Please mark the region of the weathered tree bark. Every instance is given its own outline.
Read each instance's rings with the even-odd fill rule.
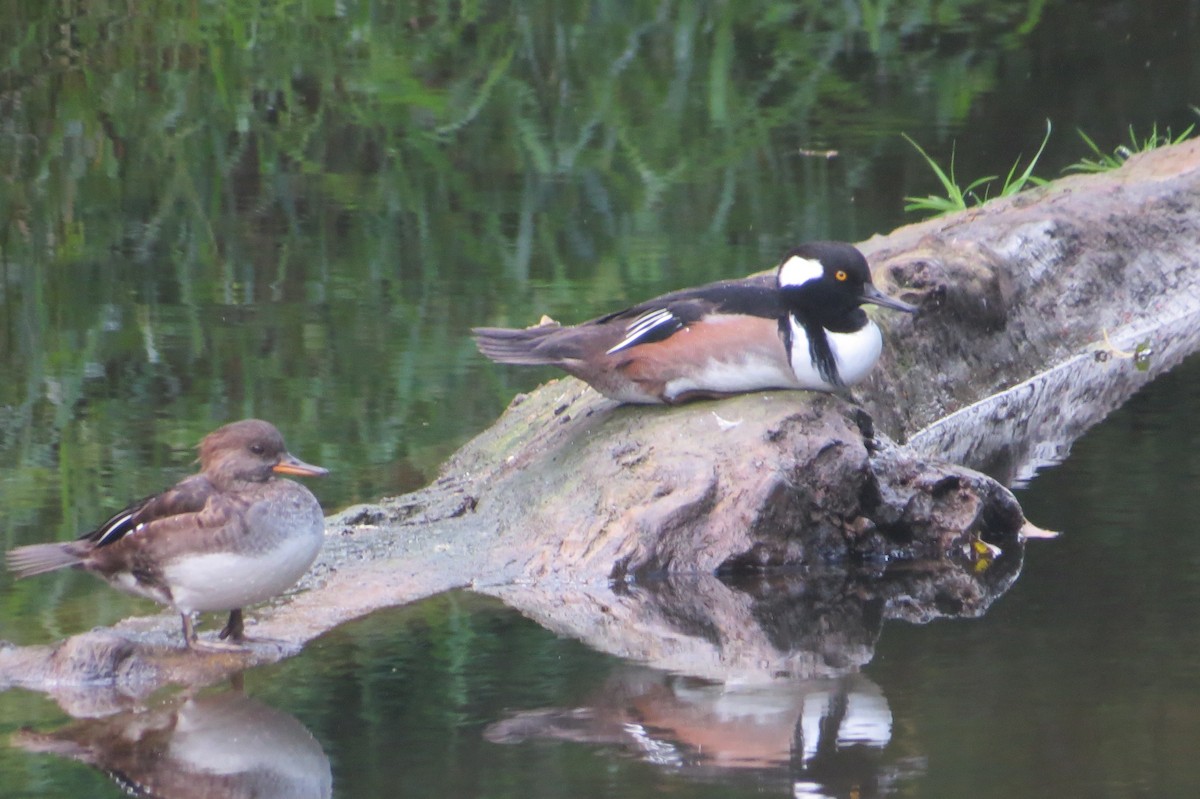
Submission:
[[[764,567],[888,562],[934,558],[950,564],[972,561],[977,538],[996,545],[1017,564],[993,585],[965,585],[973,569],[954,570],[921,597],[891,597],[884,615],[978,612],[1019,568],[1020,508],[1005,487],[978,472],[938,459],[946,454],[978,466],[1002,462],[1005,474],[1018,475],[1031,445],[1049,427],[1037,414],[1058,414],[1057,439],[1076,434],[1195,347],[1195,314],[1200,306],[1200,143],[1192,142],[1136,157],[1115,173],[1075,177],[973,210],[900,229],[862,244],[884,290],[922,307],[916,319],[880,315],[888,339],[882,364],[856,394],[862,405],[808,392],[769,392],[672,408],[620,407],[568,377],[517,398],[496,424],[454,454],[435,483],[413,494],[347,510],[330,519],[326,550],[302,592],[255,614],[261,621],[249,634],[279,639],[243,654],[196,655],[176,649],[175,621],[160,617],[132,620],[52,646],[0,648],[0,682],[43,688],[104,679],[116,686],[106,703],[143,695],[166,682],[206,683],[240,668],[285,657],[313,636],[372,610],[463,585],[494,594],[549,625],[602,646],[665,663],[674,655],[654,652],[653,636],[680,636],[681,620],[633,603],[630,597],[653,594],[656,576],[747,572]],[[709,677],[728,673],[735,615],[706,634],[716,651],[693,655]],[[1155,349],[1145,372],[1117,353],[1144,339]],[[75,713],[104,712],[90,691],[61,699]],[[712,603],[744,606],[751,618],[773,595],[743,603],[734,595]],[[987,400],[977,413],[953,413],[1029,379],[1029,384]],[[702,591],[722,593],[704,578]]]

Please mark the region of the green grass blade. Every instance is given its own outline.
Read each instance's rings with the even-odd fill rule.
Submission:
[[[1051,120],[1046,119],[1046,132],[1037,151],[1024,171],[1016,180],[1012,180],[1013,173],[1018,167],[1020,160],[1015,161],[1006,178],[1000,196],[1009,196],[1023,190],[1032,178],[1032,172],[1039,160],[1050,137],[1052,130]]]

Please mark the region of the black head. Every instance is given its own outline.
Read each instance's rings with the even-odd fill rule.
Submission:
[[[833,332],[855,332],[866,324],[866,316],[859,306],[872,303],[904,312],[916,313],[916,307],[882,294],[873,284],[869,267],[863,255],[853,246],[839,242],[812,242],[795,247],[784,256],[777,273],[777,284],[790,311],[802,321],[817,324]]]
[[[247,419],[223,426],[205,437],[199,445],[201,469],[216,484],[221,485],[236,481],[265,482],[275,473],[315,476],[327,474],[326,469],[302,462],[287,451],[282,436],[274,425],[258,419]]]

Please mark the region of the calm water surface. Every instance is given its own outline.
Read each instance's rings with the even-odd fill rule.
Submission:
[[[291,767],[329,768],[336,796],[810,796],[1194,796],[1200,785],[1194,766],[1200,734],[1200,630],[1193,618],[1200,601],[1200,539],[1190,533],[1200,515],[1200,422],[1185,410],[1200,390],[1200,358],[1194,357],[1141,394],[1078,442],[1067,462],[1040,475],[1019,497],[1033,520],[1064,532],[1058,540],[1030,544],[1021,578],[981,619],[885,625],[872,662],[857,676],[759,686],[717,686],[624,662],[553,635],[493,601],[458,593],[372,616],[321,637],[299,658],[245,675],[246,694],[304,725],[327,757]],[[0,752],[2,773],[19,775],[27,796],[121,796],[121,791],[98,771],[48,755]],[[5,730],[19,718],[43,731],[65,722],[51,701],[19,692],[0,695]],[[529,736],[497,734],[497,724],[532,711],[555,718]],[[840,718],[829,709],[840,696],[849,710]],[[258,727],[248,727],[245,740],[264,739]]]
[[[0,433],[0,542],[5,547],[79,534],[118,507],[191,471],[194,442],[219,423],[254,414],[278,423],[296,455],[334,470],[313,488],[329,510],[422,486],[445,457],[545,375],[484,364],[465,334],[472,324],[528,324],[544,313],[569,322],[670,289],[762,269],[795,240],[864,238],[906,222],[902,198],[938,188],[900,134],[907,131],[945,162],[955,141],[962,182],[1001,171],[1034,150],[1049,117],[1056,128],[1037,173],[1049,177],[1085,154],[1073,130],[1080,126],[1108,151],[1135,129],[1190,125],[1200,93],[1200,12],[1194,2],[958,2],[929,5],[794,3],[479,4],[442,17],[419,4],[342,3],[300,14],[288,3],[257,3],[227,14],[218,4],[162,3],[159,14],[132,15],[126,3],[10,4],[0,22]],[[722,690],[594,653],[486,600],[460,594],[381,614],[329,634],[298,659],[245,676],[249,706],[233,698],[164,698],[151,715],[164,753],[199,754],[205,738],[174,739],[164,731],[204,729],[204,719],[240,718],[251,737],[277,741],[295,784],[320,787],[326,767],[337,796],[557,796],[891,794],[919,796],[1191,796],[1200,793],[1191,768],[1200,741],[1197,506],[1199,365],[1193,360],[1123,408],[1020,496],[1032,520],[1067,535],[1029,548],[1021,580],[983,619],[886,627],[862,676],[761,690]],[[16,584],[0,576],[0,639],[38,644],[154,608],[107,591],[88,575],[65,574]],[[0,796],[121,796],[118,786],[91,767],[0,748]],[[67,720],[48,698],[12,691],[0,694],[0,733],[56,730]],[[72,732],[79,739],[118,739],[120,718]],[[539,733],[495,726],[541,710]]]

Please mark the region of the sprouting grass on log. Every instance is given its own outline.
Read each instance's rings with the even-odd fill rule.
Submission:
[[[1173,144],[1177,144],[1189,138],[1195,129],[1195,124],[1190,125],[1179,135],[1173,136],[1170,127],[1161,135],[1155,122],[1147,136],[1139,139],[1132,125],[1129,128],[1129,144],[1119,144],[1110,154],[1105,152],[1081,129],[1076,129],[1079,135],[1094,157],[1085,157],[1065,168],[1063,172],[1074,172],[1097,173],[1111,170],[1120,166],[1133,155]]]
[[[955,174],[953,148],[948,170],[944,170],[918,143],[906,134],[901,134],[918,152],[929,166],[942,185],[946,196],[930,195],[923,197],[905,197],[905,211],[926,211],[938,214],[965,209],[972,205],[978,205],[989,200],[989,186],[999,178],[996,174],[976,179],[963,188],[959,185]],[[1030,185],[1044,185],[1048,181],[1032,174],[1040,158],[1049,139],[1053,127],[1047,119],[1045,135],[1037,151],[1023,170],[1018,172],[1021,162],[1020,157],[1015,161],[1005,177],[997,196],[1003,197],[1018,193]]]
[[[955,152],[953,145],[948,169],[944,169],[912,138],[902,133],[903,138],[915,148],[937,177],[945,192],[945,196],[905,197],[905,211],[926,211],[936,215],[965,209],[973,205],[981,204],[989,199],[987,187],[999,177],[992,175],[979,178],[963,187],[959,185],[955,172]],[[1191,137],[1196,128],[1195,122],[1176,136],[1168,126],[1165,133],[1160,133],[1156,122],[1148,134],[1140,138],[1131,124],[1128,143],[1117,145],[1111,153],[1103,151],[1090,136],[1081,129],[1077,129],[1078,134],[1092,154],[1064,168],[1063,173],[1075,172],[1098,173],[1118,168],[1134,155],[1181,142]],[[1011,167],[997,196],[1010,196],[1031,185],[1045,185],[1048,181],[1031,174],[1043,152],[1051,132],[1051,123],[1048,119],[1046,133],[1037,151],[1023,172],[1017,174],[1020,158]],[[1200,107],[1192,107],[1192,111],[1200,115]]]

